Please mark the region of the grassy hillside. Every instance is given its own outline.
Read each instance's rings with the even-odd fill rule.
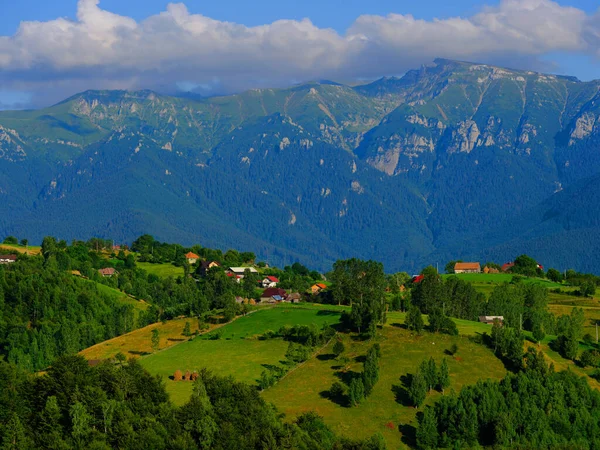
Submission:
[[[283,325],[307,325],[313,323],[319,326],[338,322],[340,314],[330,311],[320,310],[316,308],[306,309],[295,307],[277,307],[272,309],[260,310],[238,319],[219,330],[220,338],[215,340],[210,339],[215,332],[194,339],[172,348],[142,358],[142,365],[152,373],[162,375],[166,381],[167,390],[175,403],[182,404],[188,399],[192,389],[191,383],[173,381],[169,379],[176,370],[191,371],[206,367],[222,375],[232,375],[238,380],[254,384],[264,369],[264,365],[277,364],[284,359],[288,343],[278,339],[272,340],[259,340],[255,337],[269,330],[277,331]]]
[[[175,278],[179,277],[184,275],[183,267],[178,267],[173,265],[169,263],[161,264],[157,264],[145,262],[138,262],[137,265],[138,267],[147,271],[148,273],[156,275],[160,277],[167,277],[171,276]]]
[[[421,337],[392,325],[384,328],[376,340],[381,346],[380,379],[370,397],[358,407],[349,408],[346,404],[338,404],[327,398],[326,393],[334,381],[347,380],[354,373],[362,370],[361,356],[365,355],[372,342],[355,341],[345,336],[346,354],[352,361],[348,370],[344,371],[336,360],[331,358],[331,345],[319,355],[288,375],[272,388],[264,392],[264,398],[273,403],[291,418],[303,412],[315,409],[336,432],[352,437],[366,437],[378,432],[383,434],[390,448],[402,448],[402,443],[411,442],[415,427],[417,410],[408,404],[403,381],[407,375],[415,372],[421,361],[432,356],[439,364],[443,358],[447,358],[451,376],[451,388],[457,391],[463,386],[487,378],[499,379],[505,375],[506,371],[503,365],[490,350],[463,337],[454,337],[425,333]],[[456,358],[446,356],[445,351],[454,343],[458,344],[459,350]],[[428,396],[427,404],[433,403],[441,394],[436,392]]]
[[[165,324],[159,323],[151,325],[103,342],[86,349],[80,352],[81,355],[90,360],[97,359],[106,359],[113,358],[117,353],[121,352],[128,357],[139,357],[152,352],[151,339],[151,334],[153,329],[158,329],[160,337],[160,343],[159,348],[164,349],[185,341],[187,339],[182,333],[184,327],[186,322],[190,322],[192,332],[196,331],[198,327],[197,321],[189,319],[177,319],[166,322]]]

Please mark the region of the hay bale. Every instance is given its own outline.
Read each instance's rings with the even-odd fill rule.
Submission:
[[[184,380],[186,381],[190,381],[191,374],[189,370],[187,370],[184,376]]]
[[[181,381],[182,379],[182,372],[180,370],[176,370],[174,374],[174,381]]]
[[[199,376],[198,372],[194,371],[191,375],[191,381],[196,381],[199,377]]]

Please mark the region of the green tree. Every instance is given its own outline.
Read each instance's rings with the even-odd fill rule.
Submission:
[[[18,243],[18,239],[14,236],[9,236],[5,238],[3,242],[4,244],[17,245]]]
[[[152,330],[151,335],[151,344],[154,351],[156,351],[159,349],[160,339],[160,335],[159,330],[156,328]]]
[[[364,386],[363,381],[361,377],[354,377],[351,381],[349,388],[349,398],[351,406],[358,406],[363,400],[365,396]]]
[[[405,321],[407,328],[416,332],[419,333],[424,329],[424,323],[421,312],[418,306],[414,305],[411,305],[408,310]]]
[[[186,321],[182,333],[185,336],[191,336],[191,325],[189,321]]]
[[[427,387],[427,391],[430,391],[438,385],[438,373],[435,361],[432,356],[427,360],[423,360],[419,368],[419,373],[421,373],[425,379]]]
[[[546,277],[550,280],[554,282],[559,283],[563,281],[563,274],[557,270],[553,268],[550,268],[547,272]]]
[[[29,243],[28,239],[21,239],[20,241],[20,245],[26,247],[28,246],[28,241]]]
[[[534,339],[538,344],[544,339],[545,335],[544,329],[542,324],[538,322],[534,324],[532,332],[532,336]]]
[[[412,376],[410,383],[408,387],[408,391],[409,397],[414,406],[417,408],[422,405],[425,400],[427,392],[427,382],[425,376],[418,371]]]
[[[449,370],[446,358],[444,358],[441,363],[438,375],[437,382],[437,386],[443,393],[445,389],[450,386],[450,377]]]
[[[12,413],[9,420],[4,428],[2,432],[2,450],[19,450],[32,448],[31,441],[27,436],[24,428],[17,414]]]
[[[437,428],[437,418],[434,409],[431,407],[427,407],[424,411],[423,415],[416,433],[417,446],[421,449],[433,449],[437,448],[439,436]]]
[[[79,402],[75,402],[69,409],[72,425],[72,429],[71,433],[75,441],[78,445],[78,447],[82,447],[82,445],[86,440],[86,438],[91,431],[90,425],[93,418],[89,415],[85,406]]]
[[[365,397],[369,396],[372,392],[375,385],[379,379],[379,356],[377,348],[373,345],[367,352],[366,358],[363,367],[363,381]]]
[[[336,357],[337,358],[338,357],[344,352],[345,348],[344,344],[341,339],[336,339],[336,340],[333,346],[333,353]]]
[[[352,310],[347,318],[348,324],[360,333],[363,332],[370,336],[374,335],[378,324],[383,323],[385,315],[385,295],[386,279],[382,264],[374,261],[364,261],[354,258],[347,260],[339,260],[334,263],[330,278],[333,283],[332,290],[334,299],[340,304],[348,304],[352,306]]]

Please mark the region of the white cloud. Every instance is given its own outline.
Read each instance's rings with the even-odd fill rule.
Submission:
[[[79,0],[76,22],[61,18],[45,22],[23,22],[14,36],[0,37],[0,88],[33,91],[41,102],[54,100],[84,88],[154,88],[173,89],[182,83],[217,86],[224,90],[286,85],[293,81],[321,78],[358,78],[400,73],[439,57],[523,65],[523,60],[531,68],[541,67],[539,58],[551,52],[573,52],[595,54],[600,40],[600,16],[588,16],[584,11],[547,0],[504,0],[496,7],[486,7],[472,17],[428,21],[416,19],[410,15],[360,16],[343,36],[330,29],[317,28],[308,18],[301,21],[283,20],[255,27],[219,21],[197,14],[190,14],[183,3],[170,3],[165,11],[139,22],[101,9],[98,0]]]

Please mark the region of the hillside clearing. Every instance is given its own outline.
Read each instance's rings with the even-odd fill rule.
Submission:
[[[284,358],[289,343],[280,339],[260,340],[255,338],[269,330],[276,331],[283,325],[305,325],[314,324],[320,327],[326,324],[333,325],[339,321],[339,313],[314,308],[306,309],[298,307],[279,306],[271,309],[260,310],[239,318],[218,331],[220,335],[220,339],[210,340],[215,331],[204,336],[195,338],[178,346],[146,356],[141,361],[142,365],[152,373],[164,376],[167,390],[175,404],[182,404],[188,399],[192,389],[192,384],[188,382],[175,382],[169,378],[177,370],[190,371],[208,368],[220,375],[232,375],[237,379],[254,385],[266,365],[279,365]]]
[[[177,267],[172,264],[168,263],[158,264],[146,262],[137,262],[136,266],[148,272],[149,274],[153,274],[159,277],[170,277],[176,278],[184,275],[184,271],[183,267]]]

